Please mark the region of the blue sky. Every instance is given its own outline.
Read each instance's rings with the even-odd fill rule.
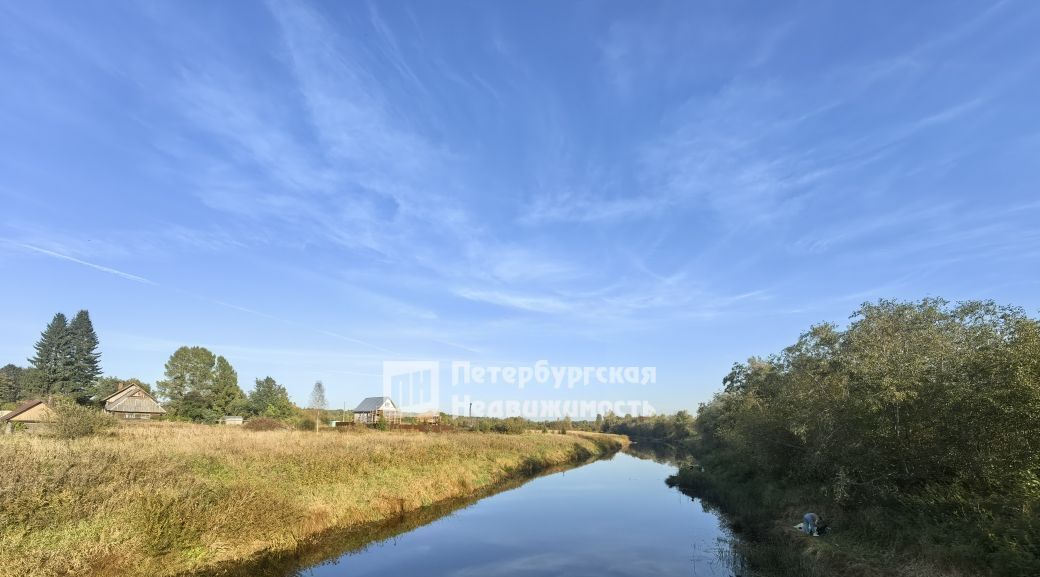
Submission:
[[[315,379],[325,381],[333,407],[379,393],[383,360],[431,359],[520,364],[656,366],[658,383],[639,388],[524,391],[524,395],[590,399],[644,398],[666,412],[708,400],[733,362],[779,350],[815,321],[843,322],[861,302],[881,298],[991,298],[1036,312],[1040,305],[1040,161],[1040,3],[1022,2],[318,2],[5,2],[0,7],[0,268],[0,361],[23,363],[52,314],[88,308],[99,332],[106,374],[157,380],[170,353],[181,344],[204,345],[232,361],[246,390],[257,376],[272,375],[303,403]]]

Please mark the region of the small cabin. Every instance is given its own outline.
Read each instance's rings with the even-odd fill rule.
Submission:
[[[390,397],[370,397],[363,400],[354,410],[353,414],[355,423],[364,424],[375,424],[381,422],[386,422],[392,424],[399,423],[401,418],[399,409]]]
[[[123,419],[147,419],[158,418],[167,413],[146,390],[137,384],[130,385],[103,399],[105,412]]]
[[[5,433],[11,433],[15,425],[21,425],[28,429],[33,429],[37,427],[42,423],[50,421],[54,415],[51,409],[41,400],[31,400],[24,403],[15,409],[0,417],[0,423],[2,423]]]
[[[219,419],[220,424],[231,426],[242,426],[244,423],[244,416],[224,416]]]

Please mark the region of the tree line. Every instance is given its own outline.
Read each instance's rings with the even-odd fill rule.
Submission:
[[[803,504],[814,502],[868,538],[887,543],[940,543],[944,556],[957,555],[1006,575],[1040,574],[1040,323],[1019,308],[975,301],[953,304],[937,298],[914,302],[882,301],[861,306],[843,330],[832,324],[814,325],[793,344],[777,354],[736,364],[723,382],[724,389],[699,409],[695,423],[697,455],[703,469],[684,471],[692,483],[706,470],[717,486],[741,487],[750,495],[781,495],[785,489]]]
[[[604,432],[625,435],[633,439],[674,445],[678,447],[684,447],[692,437],[694,433],[694,417],[687,411],[681,410],[672,415],[658,415],[634,417],[630,415],[619,417],[610,413],[597,420],[598,427],[595,429]]]
[[[298,415],[299,410],[291,401],[285,388],[270,377],[256,378],[254,388],[246,395],[238,384],[238,374],[227,360],[203,347],[195,346],[184,346],[175,351],[165,365],[164,379],[156,382],[156,389],[170,418],[200,422],[215,422],[223,415],[262,416],[285,421]]]
[[[238,374],[226,358],[199,346],[187,346],[177,349],[165,364],[164,378],[152,386],[136,378],[123,379],[111,376],[102,376],[100,344],[87,310],[80,310],[70,322],[63,313],[57,313],[42,332],[26,368],[11,363],[0,368],[0,404],[11,406],[23,401],[39,398],[64,399],[82,405],[102,405],[105,398],[131,385],[137,385],[158,396],[171,419],[213,423],[224,415],[259,416],[285,421],[297,421],[305,418],[303,411],[292,402],[285,387],[270,377],[256,378],[253,389],[246,393],[239,387]],[[325,409],[324,386],[318,381],[311,397],[316,409]]]
[[[30,366],[25,368],[10,364],[0,368],[0,402],[12,403],[34,397],[57,395],[71,399],[81,404],[89,402],[96,394],[101,374],[99,344],[97,336],[87,310],[81,310],[69,321],[63,313],[56,313],[34,346],[35,354],[28,361]]]

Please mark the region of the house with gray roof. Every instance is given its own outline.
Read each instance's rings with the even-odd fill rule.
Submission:
[[[104,410],[108,413],[124,419],[147,419],[158,418],[167,413],[146,390],[135,383],[104,398]]]
[[[363,400],[353,411],[354,418],[354,422],[360,424],[374,424],[383,421],[390,423],[400,423],[400,411],[390,397],[382,397],[370,397]]]

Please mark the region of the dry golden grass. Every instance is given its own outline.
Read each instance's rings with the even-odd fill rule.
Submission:
[[[346,434],[329,431],[323,434],[286,431],[254,432],[233,428],[167,423],[125,425],[108,436],[67,441],[24,435],[0,437],[0,561],[9,575],[168,575],[202,570],[269,551],[292,550],[299,542],[329,530],[357,527],[452,498],[468,495],[521,475],[591,457],[619,446],[625,439],[611,436],[381,433]]]

